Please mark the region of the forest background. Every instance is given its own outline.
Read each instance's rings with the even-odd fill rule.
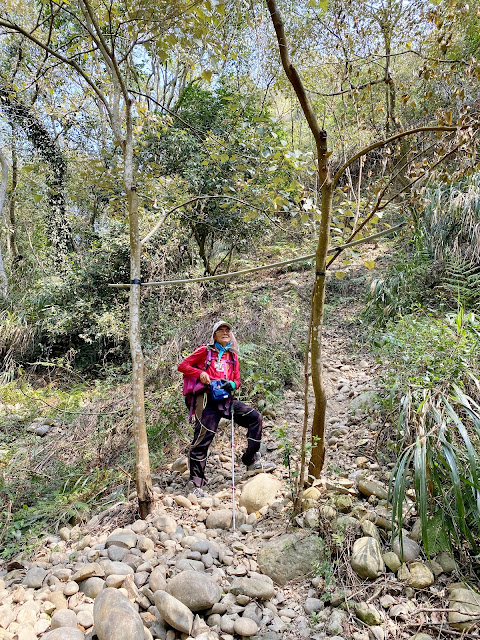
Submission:
[[[188,441],[176,362],[204,340],[219,313],[235,325],[242,340],[243,396],[271,412],[286,388],[301,384],[310,313],[309,298],[292,295],[289,318],[281,317],[272,290],[228,280],[158,288],[135,287],[131,298],[109,284],[180,279],[232,271],[314,252],[322,229],[321,180],[314,141],[295,93],[281,67],[275,34],[267,7],[260,3],[224,2],[36,2],[7,0],[0,9],[0,156],[2,171],[0,350],[2,360],[1,493],[7,519],[2,534],[5,557],[14,554],[53,521],[63,521],[116,500],[129,491],[134,472],[131,401],[132,302],[141,308],[136,338],[145,353],[145,412],[151,464],[155,470],[180,438]],[[363,270],[352,276],[348,268],[362,260],[361,245],[337,255],[334,275],[327,278],[327,312],[331,314],[353,278],[360,278],[365,295],[352,325],[357,341],[376,351],[386,368],[378,403],[391,421],[393,448],[383,453],[397,461],[391,489],[398,505],[410,481],[415,488],[426,535],[429,522],[450,532],[453,543],[466,539],[476,552],[480,525],[478,377],[480,246],[478,158],[476,143],[479,107],[479,3],[386,0],[374,2],[279,2],[293,61],[321,128],[329,132],[326,154],[333,175],[343,168],[333,192],[329,241],[332,248],[406,222],[405,230],[391,247],[389,267],[381,274],[373,261],[363,260]],[[25,430],[39,414],[48,423],[62,423],[71,435],[57,451],[46,451],[36,435]],[[311,262],[293,267],[313,281]],[[132,212],[140,226],[132,232]]]

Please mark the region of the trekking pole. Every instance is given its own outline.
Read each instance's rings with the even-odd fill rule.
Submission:
[[[233,532],[236,532],[235,499],[235,459],[234,455],[235,451],[234,438],[234,419],[233,402],[233,398],[232,398],[230,410],[231,414],[231,455],[232,463],[231,461],[232,475],[232,522]]]

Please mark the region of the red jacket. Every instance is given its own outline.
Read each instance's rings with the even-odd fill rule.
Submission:
[[[235,352],[224,351],[219,364],[218,362],[218,350],[212,347],[212,359],[210,364],[206,371],[211,380],[220,379],[234,380],[237,390],[240,386],[240,373],[238,357]],[[194,353],[183,360],[178,366],[178,371],[186,375],[192,376],[199,378],[204,368],[207,358],[208,349],[206,345],[202,345]],[[229,363],[233,359],[234,365]]]

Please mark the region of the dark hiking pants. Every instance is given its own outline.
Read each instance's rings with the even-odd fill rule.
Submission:
[[[220,419],[224,417],[228,417],[208,395],[207,403],[202,412],[202,395],[198,398],[193,441],[190,450],[190,478],[196,486],[201,487],[205,484],[205,470],[209,447],[216,433]],[[235,423],[247,429],[247,448],[242,457],[242,461],[246,466],[253,463],[255,454],[260,448],[262,429],[262,417],[260,413],[242,402],[233,400],[233,411]]]

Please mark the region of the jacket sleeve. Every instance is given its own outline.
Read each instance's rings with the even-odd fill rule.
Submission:
[[[236,353],[234,353],[234,366],[233,379],[235,383],[237,390],[241,385],[240,374],[240,370],[238,357]]]
[[[204,366],[206,362],[207,352],[207,348],[204,344],[192,354],[179,363],[177,368],[181,373],[198,378],[202,372]]]

